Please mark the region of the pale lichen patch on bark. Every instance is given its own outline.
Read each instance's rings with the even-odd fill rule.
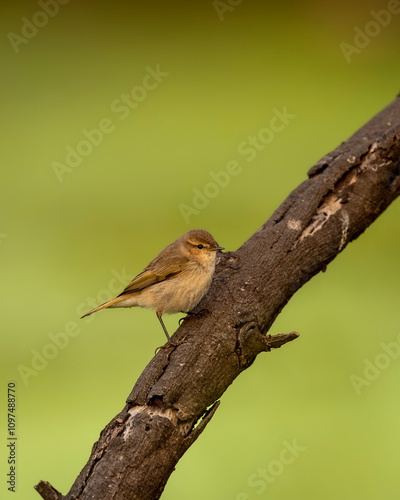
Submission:
[[[301,227],[301,221],[299,220],[293,219],[289,219],[289,220],[287,223],[287,227],[292,230],[296,230],[296,231],[300,229]]]

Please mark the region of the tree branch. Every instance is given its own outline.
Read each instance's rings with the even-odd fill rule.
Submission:
[[[35,487],[44,499],[158,499],[179,459],[202,432],[216,411],[222,394],[238,375],[252,364],[259,353],[278,347],[298,337],[296,333],[273,336],[265,336],[272,323],[293,294],[306,282],[330,263],[344,248],[370,225],[400,193],[400,98],[394,101],[349,139],[311,168],[308,179],[295,189],[264,225],[235,252],[228,252],[222,256],[209,292],[196,310],[208,309],[208,314],[188,318],[174,334],[174,340],[186,339],[180,346],[159,351],[141,374],[127,400],[126,406],[105,428],[93,448],[90,458],[67,495],[63,496],[47,483],[41,482]]]

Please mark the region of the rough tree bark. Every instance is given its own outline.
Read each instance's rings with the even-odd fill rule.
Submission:
[[[186,320],[174,335],[174,341],[186,337],[186,341],[177,347],[159,351],[150,362],[136,383],[123,409],[106,427],[93,447],[91,456],[67,495],[63,496],[48,483],[42,481],[35,487],[45,500],[101,499],[157,499],[180,458],[201,433],[214,414],[222,394],[238,375],[252,364],[258,354],[280,346],[297,337],[296,333],[271,337],[266,334],[272,323],[293,294],[313,276],[323,269],[353,240],[359,236],[400,193],[400,99],[398,98],[349,139],[319,161],[308,173],[308,179],[295,189],[264,225],[236,251],[224,254],[219,262],[210,291],[197,308],[209,310],[207,314]]]

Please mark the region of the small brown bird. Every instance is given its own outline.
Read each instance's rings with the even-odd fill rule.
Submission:
[[[191,230],[169,245],[156,257],[152,260],[144,270],[134,278],[121,294],[85,314],[83,318],[104,308],[135,307],[152,308],[156,310],[157,316],[168,340],[168,344],[172,342],[162,319],[163,314],[183,312],[188,313],[196,306],[207,292],[211,283],[215,268],[216,252],[224,248],[219,246],[211,235],[206,230]]]

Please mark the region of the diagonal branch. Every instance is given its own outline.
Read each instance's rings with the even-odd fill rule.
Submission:
[[[180,458],[201,433],[216,411],[222,394],[238,375],[252,364],[259,353],[278,347],[298,337],[296,333],[266,336],[267,331],[288,300],[301,286],[329,264],[344,248],[370,225],[400,193],[400,98],[394,101],[349,139],[319,161],[308,173],[309,178],[294,190],[264,225],[236,251],[224,254],[218,265],[212,287],[196,310],[206,309],[209,313],[188,318],[174,335],[174,340],[187,339],[176,348],[162,350],[156,354],[140,376],[127,400],[126,406],[105,428],[93,448],[90,458],[67,495],[63,496],[47,483],[41,482],[35,487],[44,499],[157,499]]]

